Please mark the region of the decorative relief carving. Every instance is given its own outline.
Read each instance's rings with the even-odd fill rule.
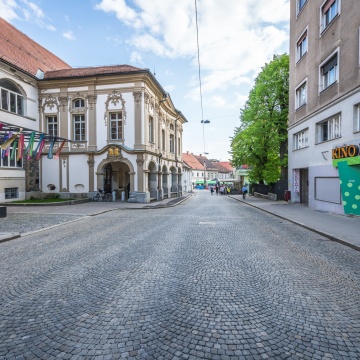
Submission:
[[[97,95],[91,94],[90,94],[86,96],[87,102],[88,100],[89,109],[92,110],[94,109],[94,105],[96,104]]]
[[[111,146],[108,150],[108,152],[106,160],[107,164],[109,162],[118,162],[123,161],[126,159],[122,156],[121,151],[121,149],[115,146]]]
[[[140,107],[142,99],[143,93],[139,91],[135,92],[133,92],[134,100],[136,104],[137,107]]]
[[[87,162],[89,166],[90,167],[94,167],[95,161],[93,160],[88,160]]]
[[[143,166],[144,160],[145,159],[138,159],[140,158],[136,159],[136,161],[139,167],[142,166]]]
[[[59,96],[58,99],[59,102],[63,112],[66,111],[66,107],[68,106],[68,102],[69,98],[67,96],[63,97]]]
[[[148,92],[144,92],[144,100],[146,105],[148,105],[150,101],[151,97],[151,96]]]
[[[44,149],[49,149],[51,145],[49,144],[47,145],[46,146],[45,144]],[[56,145],[55,143],[53,146],[53,149],[57,149],[58,147],[57,143]]]
[[[119,91],[115,90],[110,94],[109,94],[105,103],[105,112],[104,114],[105,126],[107,126],[107,113],[109,108],[109,104],[113,104],[115,106],[121,102],[121,109],[123,113],[123,121],[125,125],[126,123],[126,116],[125,101],[122,96],[122,95]]]
[[[81,149],[86,147],[85,143],[72,143],[72,146],[70,146],[74,149]]]
[[[51,111],[55,106],[58,111],[59,105],[57,99],[51,95],[47,95],[49,96],[45,98],[42,107],[41,105],[42,112],[45,112],[45,108],[48,107]],[[41,101],[42,100],[39,100],[39,104]]]

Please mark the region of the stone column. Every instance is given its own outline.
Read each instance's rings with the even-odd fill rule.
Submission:
[[[135,134],[135,143],[134,145],[135,149],[145,149],[144,138],[144,129],[143,108],[143,93],[140,91],[135,91],[134,93],[133,91],[134,101],[134,108],[135,106],[134,112]]]
[[[69,139],[69,134],[68,130],[69,128],[68,124],[69,120],[68,105],[68,101],[69,101],[67,93],[67,88],[61,88],[60,91],[60,96],[58,97],[59,105],[58,113],[59,119],[58,117],[59,127],[59,132],[60,136],[64,138]],[[70,143],[66,142],[63,148],[63,152],[68,152],[70,147]]]
[[[93,85],[89,87],[89,91],[93,92],[87,96],[88,106],[88,125],[89,129],[88,150],[90,151],[96,151],[97,149],[97,138],[96,133],[97,135],[96,122],[96,101],[97,97],[95,94],[95,90]]]
[[[95,191],[94,186],[94,174],[95,176],[94,170],[94,166],[95,162],[94,159],[94,155],[92,154],[90,154],[87,162],[89,167],[89,192],[91,192]]]

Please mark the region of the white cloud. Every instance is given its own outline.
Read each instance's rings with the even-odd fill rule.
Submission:
[[[205,2],[197,2],[198,16],[198,29],[200,48],[200,60],[202,80],[202,89],[205,94],[227,89],[231,86],[251,83],[255,73],[259,71],[264,64],[272,59],[273,54],[287,52],[288,44],[289,0],[257,0],[230,0],[226,2],[214,0],[209,0]],[[119,20],[133,30],[133,36],[126,42],[140,51],[151,52],[158,56],[171,59],[184,58],[191,58],[194,69],[198,67],[197,58],[196,29],[195,24],[195,9],[193,0],[179,0],[175,2],[159,0],[137,0],[134,8],[128,6],[124,0],[101,0],[96,9],[115,14]],[[187,97],[194,98],[199,94],[198,79],[193,79],[192,83],[193,91],[189,91]]]
[[[174,85],[165,85],[164,88],[165,91],[169,93],[170,93],[176,89],[176,86]]]
[[[14,19],[18,19],[18,14],[17,16],[16,12],[18,8],[17,4],[15,0],[0,0],[0,17],[7,21],[10,21]]]
[[[56,28],[52,25],[43,20],[47,20],[42,9],[36,4],[30,1],[26,0],[21,0],[21,4],[18,4],[19,1],[13,0],[0,0],[0,16],[6,20],[10,21],[14,19],[22,19],[26,21],[35,23],[42,28],[52,31],[56,31]]]
[[[138,52],[132,52],[130,55],[130,63],[134,63],[143,64],[142,57],[140,53]]]
[[[71,41],[77,40],[76,39],[72,31],[69,30],[63,33],[63,37]]]

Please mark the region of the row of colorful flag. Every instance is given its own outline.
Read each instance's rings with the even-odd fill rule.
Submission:
[[[25,154],[29,160],[32,158],[39,160],[42,153],[44,149],[45,143],[45,134],[41,134],[36,147],[34,149],[35,137],[36,131],[31,132],[30,135],[29,142],[25,148],[25,135],[21,133],[24,129],[20,128],[20,131],[16,133],[10,131],[4,136],[3,140],[4,142],[0,145],[1,153],[1,157],[3,158],[7,156],[12,160],[16,159],[18,162]],[[53,150],[54,146],[57,141],[56,136],[52,141],[50,145],[48,153],[47,158],[52,159],[53,157],[57,159],[66,141],[64,139],[55,154],[53,156]],[[3,127],[3,123],[0,123],[0,132]]]

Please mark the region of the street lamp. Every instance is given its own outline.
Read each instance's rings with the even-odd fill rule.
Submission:
[[[203,125],[203,137],[204,151],[204,155],[206,155],[209,153],[205,152],[205,139],[204,126],[205,124],[209,124],[210,122],[210,120],[201,120],[201,122]],[[204,166],[204,188],[206,188],[206,166],[205,159],[203,164]]]

